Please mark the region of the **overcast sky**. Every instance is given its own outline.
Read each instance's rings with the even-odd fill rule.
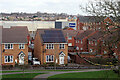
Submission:
[[[6,13],[15,12],[23,12],[34,13],[38,11],[42,12],[55,13],[62,13],[73,14],[77,15],[76,14],[84,15],[86,14],[82,12],[79,7],[80,4],[84,4],[82,5],[86,4],[86,2],[90,1],[88,0],[0,0],[0,12],[8,12]]]

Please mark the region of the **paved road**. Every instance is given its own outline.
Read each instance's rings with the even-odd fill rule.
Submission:
[[[37,76],[32,79],[35,80],[47,80],[48,77],[58,74],[69,73],[81,72],[85,72],[96,71],[107,70],[109,69],[86,69],[88,70],[75,71],[69,71],[63,72],[59,71],[61,72],[57,72],[53,71],[55,72],[50,72],[47,74],[42,74]]]

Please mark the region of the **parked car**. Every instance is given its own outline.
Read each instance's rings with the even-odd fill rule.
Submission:
[[[33,65],[40,65],[40,60],[39,62],[38,58],[33,58]]]

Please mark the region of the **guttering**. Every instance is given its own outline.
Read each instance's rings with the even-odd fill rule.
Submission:
[[[42,43],[45,44],[69,44],[67,43]]]
[[[1,43],[4,44],[29,44],[27,43]]]

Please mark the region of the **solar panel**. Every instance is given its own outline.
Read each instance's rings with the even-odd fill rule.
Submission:
[[[63,34],[61,30],[45,30],[45,34],[43,34],[41,35],[43,39],[44,42],[51,42],[55,43],[56,41],[56,43],[60,42],[64,42],[65,44],[66,41]]]

